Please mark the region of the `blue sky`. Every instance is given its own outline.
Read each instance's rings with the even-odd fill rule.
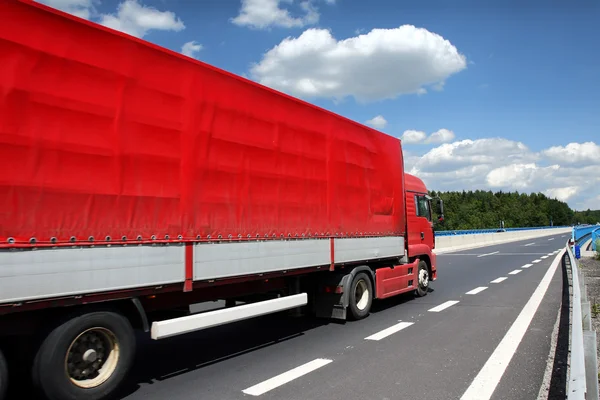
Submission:
[[[544,1],[492,1],[286,0],[46,0],[42,2],[180,52],[186,42],[192,57],[299,97],[357,121],[371,124],[386,133],[403,138],[407,170],[421,176],[433,190],[477,189],[539,191],[568,202],[574,209],[600,208],[600,158],[600,44],[597,23],[600,19],[600,3],[588,0],[570,2]]]

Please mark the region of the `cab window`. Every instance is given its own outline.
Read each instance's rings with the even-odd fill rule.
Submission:
[[[415,195],[416,213],[416,215],[422,217],[426,218],[430,221],[432,221],[432,219],[429,200],[425,196]]]

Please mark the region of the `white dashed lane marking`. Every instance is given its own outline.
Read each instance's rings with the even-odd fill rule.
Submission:
[[[370,336],[366,338],[365,339],[365,340],[369,340],[378,341],[382,339],[400,331],[414,324],[415,323],[409,322],[401,322],[397,324],[385,329]]]
[[[518,269],[516,270],[514,270],[508,273],[511,275],[515,275],[523,271]]]
[[[460,302],[458,301],[448,301],[446,302],[441,304],[435,307],[428,310],[430,312],[439,312],[444,310]]]
[[[507,277],[500,277],[490,282],[491,283],[500,283],[507,279]]]
[[[484,254],[478,255],[478,258],[487,256],[497,254],[499,253],[499,251],[495,251],[495,252]]]
[[[314,371],[332,362],[332,360],[326,359],[316,359],[312,361],[276,376],[244,390],[243,393],[254,396],[259,396],[278,387],[290,382],[295,379]]]
[[[521,267],[521,268],[526,269],[532,266],[534,264],[526,264]]]
[[[474,295],[479,293],[487,289],[487,287],[479,287],[465,293],[468,295]]]

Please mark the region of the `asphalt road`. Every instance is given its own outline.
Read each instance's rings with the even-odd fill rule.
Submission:
[[[566,234],[438,255],[438,279],[427,296],[420,298],[408,295],[375,303],[372,314],[362,321],[342,323],[277,315],[245,321],[157,342],[141,337],[136,365],[120,399],[135,400],[192,400],[281,399],[300,400],[323,399],[390,400],[395,399],[446,400],[453,399],[504,400],[537,399],[546,369],[552,334],[560,307],[563,284],[561,264],[552,265],[567,239]]]

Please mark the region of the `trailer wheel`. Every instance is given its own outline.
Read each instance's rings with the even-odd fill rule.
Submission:
[[[366,273],[362,272],[356,274],[352,281],[349,294],[349,303],[350,315],[353,320],[359,320],[366,317],[370,311],[373,299],[373,293],[372,282]]]
[[[37,389],[50,400],[75,399],[95,400],[105,398],[116,391],[126,376],[132,364],[135,351],[135,334],[128,319],[118,313],[101,311],[84,314],[73,318],[55,327],[44,340],[38,350],[33,363],[32,380]]]
[[[417,289],[415,291],[418,297],[422,297],[427,295],[430,281],[429,276],[429,271],[428,266],[426,262],[422,260],[420,260],[418,265],[418,269],[417,273],[418,279]]]
[[[0,400],[4,400],[6,397],[8,386],[8,368],[6,359],[0,349]]]

